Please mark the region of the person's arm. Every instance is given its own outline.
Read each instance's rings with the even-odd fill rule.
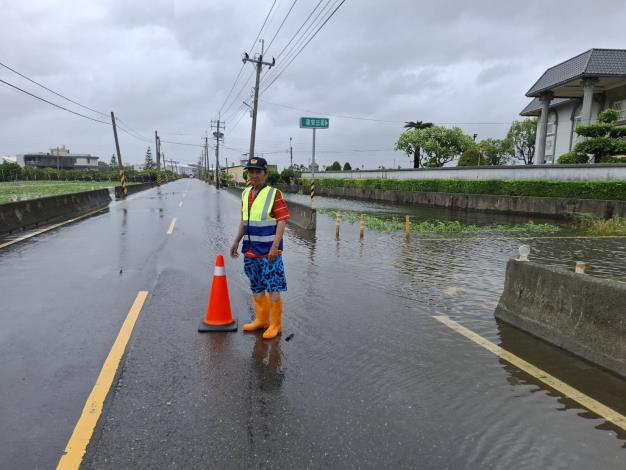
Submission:
[[[275,238],[268,255],[268,259],[271,264],[278,256],[278,248],[282,239],[284,232],[286,224],[285,220],[277,221],[277,225]]]

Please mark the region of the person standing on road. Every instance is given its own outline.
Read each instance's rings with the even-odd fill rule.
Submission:
[[[280,191],[267,185],[268,172],[266,159],[258,157],[247,160],[246,168],[252,185],[246,188],[242,194],[242,216],[237,234],[230,250],[231,257],[237,259],[239,244],[243,238],[242,252],[244,256],[244,271],[250,282],[256,316],[254,321],[243,325],[243,331],[253,331],[264,328],[263,338],[268,339],[275,338],[282,330],[281,322],[283,302],[280,293],[287,290],[285,271],[282,259],[283,235],[289,215],[288,209]]]

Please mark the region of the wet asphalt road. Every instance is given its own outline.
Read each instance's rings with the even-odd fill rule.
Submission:
[[[258,334],[198,334],[196,328],[205,311],[215,255],[227,251],[239,217],[239,199],[194,180],[182,180],[111,205],[109,212],[52,232],[0,252],[1,317],[0,364],[0,468],[54,468],[64,448],[102,364],[138,290],[150,291],[83,463],[85,469],[394,468],[624,468],[626,435],[431,318],[443,313],[621,412],[626,414],[626,382],[493,320],[493,311],[501,289],[506,259],[516,253],[517,242],[477,243],[404,242],[401,234],[367,233],[363,244],[358,241],[356,226],[344,225],[340,242],[334,239],[334,220],[320,216],[316,236],[288,228],[284,258],[288,279],[282,339],[264,342]],[[239,260],[226,263],[233,312],[242,324],[252,316],[247,284]],[[173,216],[178,219],[172,236],[165,235]],[[541,254],[543,241],[532,247]]]

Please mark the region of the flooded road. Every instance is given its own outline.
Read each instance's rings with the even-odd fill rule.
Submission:
[[[518,239],[459,239],[458,235],[414,236],[407,242],[403,233],[367,231],[360,242],[357,224],[343,223],[339,240],[335,239],[335,218],[319,215],[316,234],[287,227],[284,258],[289,291],[286,295],[282,337],[265,342],[258,334],[197,334],[197,323],[205,312],[215,254],[227,253],[239,220],[240,199],[195,181],[168,184],[168,191],[156,197],[156,188],[128,201],[128,221],[133,222],[133,203],[142,208],[142,223],[126,225],[127,237],[140,238],[153,215],[158,220],[160,207],[166,207],[167,216],[157,227],[164,232],[170,217],[177,217],[172,236],[159,238],[153,269],[144,270],[140,288],[150,292],[81,468],[360,468],[514,468],[621,469],[626,458],[626,433],[432,318],[443,314],[619,412],[626,415],[626,381],[495,320],[493,313],[503,287],[506,260],[517,255]],[[626,257],[623,240],[539,240],[529,240],[532,260],[573,269],[574,260],[588,261],[591,273],[624,281]],[[252,317],[248,286],[240,260],[225,261],[233,312],[241,324]],[[319,198],[316,207],[414,216],[430,220],[443,217],[433,209],[420,209]],[[480,224],[526,222],[482,214],[466,214],[463,222]],[[93,222],[90,229],[106,230],[107,217],[116,217],[117,209]],[[85,401],[65,405],[79,413]],[[24,244],[19,257],[28,257],[29,248]]]

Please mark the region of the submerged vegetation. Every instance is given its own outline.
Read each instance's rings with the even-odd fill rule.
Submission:
[[[602,219],[586,213],[579,213],[571,215],[576,224],[577,228],[591,235],[605,236],[616,235],[626,235],[626,218],[615,217],[608,219]]]
[[[531,221],[525,224],[497,224],[483,225],[465,224],[458,221],[451,221],[433,220],[419,222],[411,221],[411,231],[418,233],[477,233],[481,232],[498,233],[521,233],[525,234],[538,233],[552,233],[560,231],[561,228],[557,225],[551,224],[538,224]],[[393,216],[380,216],[367,214],[365,220],[365,224],[368,229],[383,232],[405,231],[405,220],[399,217]],[[320,214],[336,217],[337,213],[341,214],[342,220],[352,223],[358,222],[360,217],[360,213],[352,211],[338,211],[326,209],[317,209]]]

